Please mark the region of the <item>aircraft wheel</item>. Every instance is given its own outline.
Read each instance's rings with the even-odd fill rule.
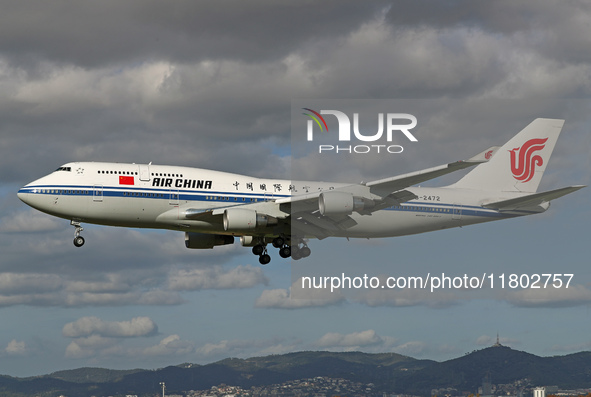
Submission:
[[[272,243],[275,248],[280,248],[285,244],[285,240],[281,237],[277,237],[273,239]]]
[[[83,237],[81,236],[76,236],[73,241],[73,242],[76,247],[80,247],[84,245],[85,241]]]
[[[285,246],[279,250],[279,253],[282,258],[287,258],[291,256],[291,247],[287,246]]]
[[[265,249],[263,245],[255,245],[254,247],[253,245],[252,252],[253,254],[258,256],[262,254],[263,254],[264,250]]]
[[[267,254],[263,254],[259,256],[259,261],[261,265],[265,265],[269,263],[271,261],[271,257]]]
[[[306,258],[307,257],[311,254],[311,250],[306,246],[305,246],[301,248],[300,253],[302,258]]]

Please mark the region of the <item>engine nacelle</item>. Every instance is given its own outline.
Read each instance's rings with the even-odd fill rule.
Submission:
[[[351,193],[335,191],[330,192],[324,192],[319,195],[319,210],[322,215],[348,215],[355,211],[361,211],[368,206],[366,202],[363,198],[353,196]]]
[[[220,235],[210,234],[191,232],[185,232],[185,244],[187,248],[194,249],[211,249],[215,246],[231,244],[235,243],[234,242],[234,236]]]
[[[245,247],[254,247],[252,246],[263,244],[263,245],[267,244],[272,243],[274,237],[270,237],[244,236],[240,236],[240,244]]]
[[[265,227],[269,225],[277,224],[277,220],[271,216],[260,214],[253,210],[238,208],[229,208],[224,211],[223,218],[223,222],[224,230],[251,230],[257,227]]]
[[[260,243],[260,239],[253,236],[240,236],[240,244],[245,247],[251,247],[256,245]]]

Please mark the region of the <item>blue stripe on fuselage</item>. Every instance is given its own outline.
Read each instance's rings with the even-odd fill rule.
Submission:
[[[103,197],[137,198],[163,200],[222,202],[245,203],[267,201],[279,198],[290,197],[289,195],[263,195],[259,193],[238,192],[234,193],[219,191],[199,191],[178,189],[158,189],[146,187],[134,187],[106,186],[98,187],[94,186],[64,185],[54,186],[44,185],[22,187],[19,193],[77,196],[94,196],[94,191],[101,191]],[[476,206],[439,203],[435,204],[409,201],[399,206],[388,207],[384,210],[431,214],[501,218],[514,217],[536,213],[532,211],[515,211],[511,214],[496,211]]]

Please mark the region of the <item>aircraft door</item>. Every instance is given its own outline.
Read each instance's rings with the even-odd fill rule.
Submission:
[[[93,188],[93,202],[102,202],[103,200],[103,185],[94,185]]]
[[[462,214],[462,208],[461,206],[457,204],[453,204],[452,211],[452,220],[461,220]]]
[[[140,164],[139,167],[139,177],[140,181],[150,181],[150,175],[149,168],[149,164]]]
[[[179,205],[179,190],[170,190],[169,193],[169,204],[172,205],[176,206]]]

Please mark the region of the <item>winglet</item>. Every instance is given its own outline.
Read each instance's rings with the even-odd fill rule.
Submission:
[[[465,161],[471,163],[481,163],[488,162],[497,152],[500,148],[500,146],[493,146]]]

